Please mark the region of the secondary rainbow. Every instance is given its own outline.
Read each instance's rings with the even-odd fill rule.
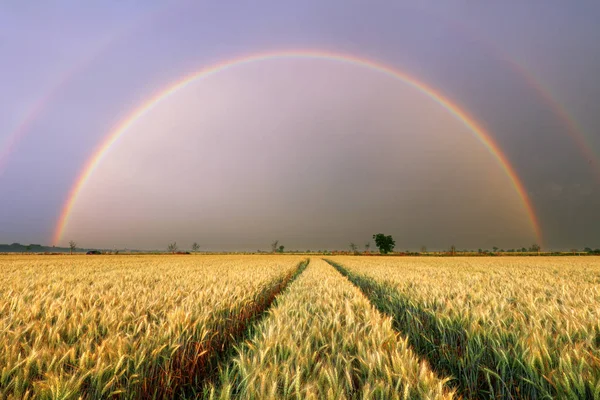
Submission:
[[[557,99],[548,86],[543,83],[524,63],[518,62],[508,55],[497,45],[470,29],[459,21],[447,18],[439,14],[427,12],[427,10],[417,8],[420,12],[424,12],[428,16],[434,18],[436,22],[460,34],[466,39],[478,43],[483,50],[498,61],[509,67],[513,72],[522,77],[524,81],[551,110],[555,116],[559,119],[566,129],[565,133],[571,137],[584,158],[584,162],[588,162],[596,181],[600,183],[600,157],[594,150],[586,136],[583,127],[579,125],[577,121]],[[82,71],[89,62],[85,61],[81,66],[77,66],[68,73],[46,94],[38,100],[22,122],[16,128],[13,132],[8,134],[3,144],[0,144],[0,175],[1,177],[10,157],[21,140],[26,136],[33,124],[57,95],[65,88],[74,75]],[[110,46],[104,46],[102,50],[96,53],[92,59],[99,58]],[[150,22],[154,16],[160,15],[163,8],[158,9],[157,13],[151,13],[152,18],[147,18]]]
[[[21,121],[12,132],[8,134],[4,142],[0,144],[0,176],[4,175],[4,170],[12,154],[19,144],[30,131],[32,127],[39,119],[42,114],[47,111],[48,106],[68,87],[74,77],[80,76],[84,72],[96,61],[106,54],[114,45],[124,37],[126,33],[131,33],[142,26],[153,21],[156,17],[160,16],[166,7],[163,5],[146,13],[141,15],[136,23],[126,25],[113,34],[109,35],[95,50],[79,60],[71,67],[66,70],[53,84],[48,91],[44,93],[37,99]]]
[[[478,44],[481,49],[500,63],[506,66],[516,74],[522,78],[526,85],[534,91],[539,99],[552,111],[554,115],[563,125],[566,134],[571,137],[586,162],[590,164],[591,171],[596,181],[600,184],[600,156],[594,152],[593,147],[584,133],[584,129],[568,111],[566,107],[558,101],[558,97],[553,94],[551,88],[540,79],[524,62],[516,60],[513,56],[509,56],[499,45],[474,31],[458,20],[454,20],[437,13],[431,13],[421,9],[430,17],[434,18],[436,22],[449,28],[453,32],[458,33],[468,40]]]
[[[495,159],[508,176],[514,188],[521,199],[526,210],[533,230],[539,243],[543,243],[541,229],[535,211],[522,183],[504,154],[492,138],[483,128],[480,124],[459,107],[436,90],[408,75],[383,64],[355,56],[346,54],[308,50],[296,50],[292,51],[281,51],[247,55],[204,68],[184,78],[177,81],[145,102],[117,126],[107,137],[87,163],[72,188],[60,215],[54,234],[53,243],[57,244],[62,240],[63,234],[69,222],[69,217],[81,191],[107,152],[129,128],[167,98],[194,81],[207,77],[235,66],[273,59],[284,58],[298,58],[330,60],[365,67],[388,75],[416,89],[440,105],[464,124],[485,147]]]

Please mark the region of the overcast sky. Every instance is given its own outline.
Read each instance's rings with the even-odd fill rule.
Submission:
[[[88,1],[4,2],[0,7],[0,243],[51,243],[64,204],[85,163],[116,125],[156,93],[193,72],[245,55],[302,48],[348,54],[395,68],[437,90],[477,120],[489,132],[522,181],[539,220],[545,248],[600,247],[600,134],[599,127],[600,72],[600,2],[522,1],[483,2],[465,1],[387,1],[219,2]],[[175,239],[184,249],[196,241],[206,250],[265,250],[275,238],[292,250],[346,248],[350,241],[363,246],[377,231],[394,235],[399,249],[435,248],[526,247],[537,241],[524,204],[501,166],[461,121],[420,91],[377,70],[332,60],[280,58],[235,66],[186,86],[136,122],[107,153],[79,195],[60,245],[75,239],[82,247],[162,248]]]

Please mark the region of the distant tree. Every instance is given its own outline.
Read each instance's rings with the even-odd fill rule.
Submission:
[[[198,243],[194,242],[192,245],[192,251],[196,252],[200,249],[200,245]]]
[[[279,240],[276,240],[271,243],[272,252],[274,253],[276,252],[278,248]]]
[[[571,248],[571,252],[574,254],[572,255],[576,255],[576,254],[578,251],[579,250],[574,248],[572,250]]]
[[[499,248],[497,246],[493,246],[493,251],[496,252],[497,252]]]
[[[480,254],[484,252],[483,251],[480,247],[478,250],[479,255]]]
[[[367,242],[367,244],[366,242],[364,246],[365,252],[367,252],[368,253],[370,249],[371,244],[369,243],[371,242]]]
[[[584,251],[587,253],[591,253],[594,251],[589,247],[585,247]]]
[[[527,248],[523,247],[522,249],[521,247],[521,252],[527,252],[528,251]]]
[[[454,256],[456,255],[456,247],[455,245],[451,245],[450,250],[451,255]]]
[[[424,245],[422,245],[420,249],[420,252],[423,253],[427,253],[427,247]]]
[[[73,254],[73,251],[75,251],[77,246],[77,243],[76,242],[71,240],[69,243],[70,253],[71,254]]]
[[[177,252],[178,248],[178,247],[176,243],[177,242],[173,242],[168,245],[168,252],[173,253],[173,254]]]
[[[349,245],[350,250],[355,254],[359,253],[357,252],[358,246],[356,244],[351,242]]]
[[[539,254],[541,250],[541,248],[538,244],[534,244],[529,248],[530,252],[537,252]]]
[[[31,245],[27,245],[26,248],[26,253],[29,253],[31,250]]]
[[[391,235],[385,235],[381,233],[380,233],[372,235],[375,242],[376,245],[379,249],[381,254],[386,254],[393,251],[393,249],[395,246],[395,242],[392,237]]]
[[[283,253],[284,252],[284,248],[286,248],[282,245],[280,245],[278,249],[279,253]]]

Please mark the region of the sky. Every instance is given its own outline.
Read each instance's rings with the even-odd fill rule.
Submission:
[[[32,243],[65,245],[72,239],[82,247],[162,249],[175,240],[184,250],[197,241],[204,250],[267,250],[275,239],[290,249],[344,249],[351,241],[362,247],[377,232],[393,234],[398,249],[499,248],[528,247],[537,241],[546,249],[600,248],[600,135],[598,118],[600,54],[600,3],[593,1],[496,2],[460,1],[312,1],[296,2],[132,1],[91,1],[5,2],[0,5],[0,210],[0,243]],[[102,156],[72,202],[64,227],[60,223],[82,173],[110,136],[142,106],[184,78],[227,62],[231,65],[194,80],[171,93],[130,124]],[[458,115],[416,86],[426,87],[479,125],[498,147],[492,152]],[[347,61],[324,57],[274,57],[243,63],[230,62],[260,54],[293,52],[343,54]],[[404,80],[382,72],[382,67],[402,73]],[[540,227],[536,234],[527,200]],[[514,179],[524,188],[520,195]]]

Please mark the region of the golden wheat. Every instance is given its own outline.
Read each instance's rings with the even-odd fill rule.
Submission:
[[[277,306],[270,310],[266,319],[260,324],[253,339],[242,347],[231,368],[223,372],[220,392],[213,389],[212,398],[276,399],[345,399],[352,398],[377,399],[450,398],[454,395],[444,388],[445,380],[439,378],[410,351],[405,338],[399,337],[392,329],[391,320],[380,315],[358,289],[322,260],[312,259],[307,269],[277,301]]]
[[[239,334],[251,318],[271,301],[284,280],[290,277],[301,259],[297,257],[215,256],[115,256],[111,257],[57,256],[44,257],[10,256],[0,260],[0,398],[104,398],[117,395],[126,398],[173,397],[183,385],[199,386],[198,377],[205,372],[212,353],[220,351],[232,335]]]
[[[370,293],[371,299],[383,310],[395,316],[398,328],[407,334],[418,351],[428,355],[433,367],[455,376],[463,393],[469,396],[553,398],[600,398],[600,264],[596,257],[456,258],[384,258],[332,257],[332,261],[344,268],[354,282]]]
[[[331,261],[351,282],[320,260],[316,260],[294,281],[302,260],[299,256],[1,256],[0,266],[0,399],[150,398],[165,398],[206,395],[222,398],[451,398],[454,390],[467,398],[600,398],[600,263],[593,257],[452,258],[333,257]],[[292,284],[254,329],[248,330],[291,280]],[[232,350],[240,339],[249,338],[236,355]],[[393,317],[394,331],[390,317],[383,317],[371,304]]]

